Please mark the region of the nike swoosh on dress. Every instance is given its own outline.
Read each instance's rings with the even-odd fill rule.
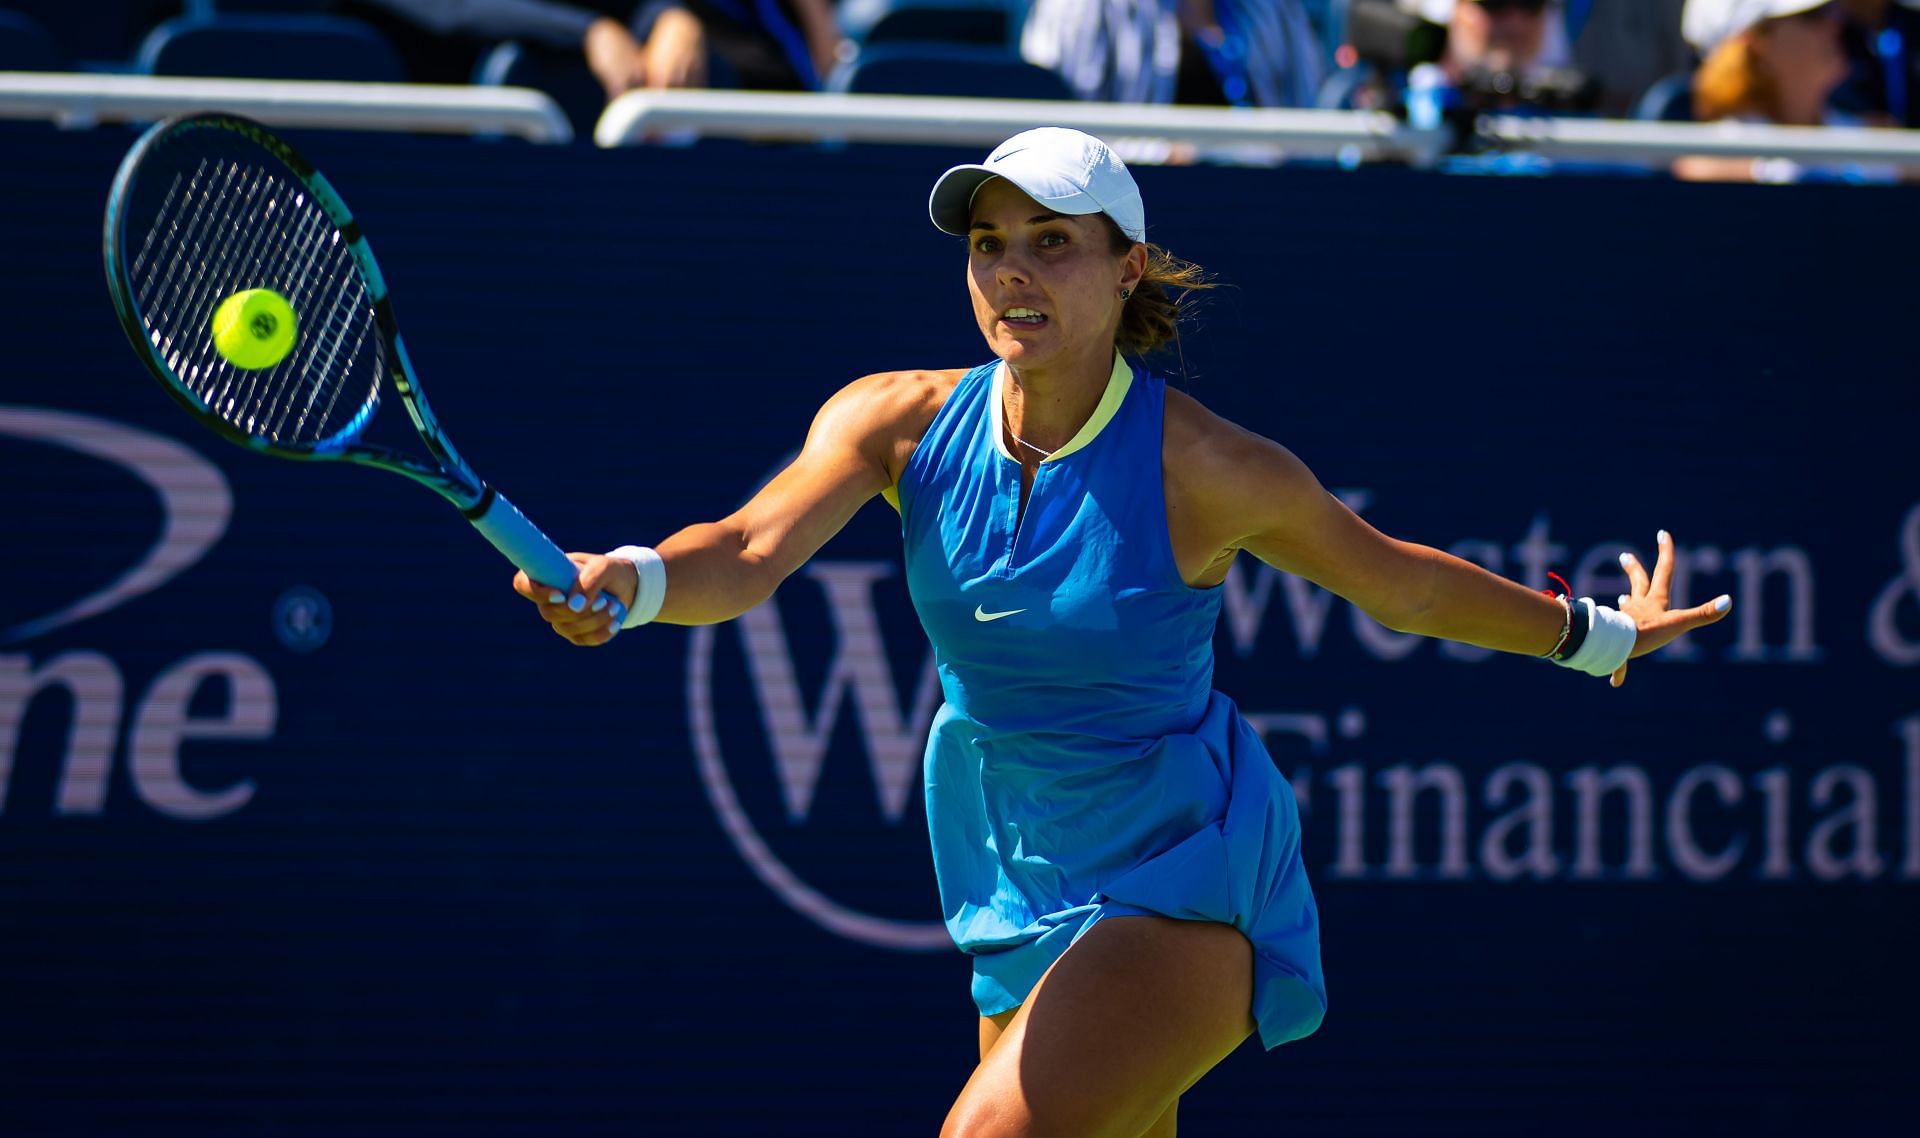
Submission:
[[[1025,608],[991,613],[984,611],[984,606],[978,604],[974,614],[975,620],[982,622],[989,622],[1027,611]]]

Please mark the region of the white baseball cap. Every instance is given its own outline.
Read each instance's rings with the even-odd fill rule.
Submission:
[[[1004,178],[1044,206],[1062,215],[1107,214],[1131,241],[1145,241],[1144,207],[1137,185],[1123,162],[1099,139],[1075,129],[1043,127],[1016,134],[996,147],[983,163],[958,165],[946,171],[935,184],[929,200],[929,214],[937,229],[964,237],[969,231],[972,202],[980,187],[992,178]]]
[[[1767,19],[1789,16],[1826,6],[1832,0],[1686,0],[1682,20],[1683,37],[1705,56],[1723,43]]]

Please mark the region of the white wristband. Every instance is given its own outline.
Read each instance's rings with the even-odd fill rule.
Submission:
[[[657,552],[649,547],[627,545],[608,552],[605,556],[628,561],[634,565],[638,579],[635,598],[621,627],[630,628],[650,622],[658,613],[663,603],[666,590],[666,573],[663,560]]]
[[[1617,610],[1596,604],[1592,599],[1583,597],[1575,603],[1588,609],[1589,627],[1585,639],[1572,657],[1557,663],[1593,676],[1609,676],[1630,658],[1637,639],[1637,623],[1632,617]]]

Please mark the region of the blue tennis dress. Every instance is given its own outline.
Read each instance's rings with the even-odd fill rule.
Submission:
[[[1316,908],[1301,859],[1299,816],[1292,790],[1232,701],[1210,688],[1221,589],[1195,589],[1180,579],[1168,535],[1162,476],[1164,383],[1117,360],[1101,405],[1077,437],[1039,467],[1022,515],[1019,464],[1005,451],[1000,424],[1002,365],[986,365],[965,375],[936,416],[900,477],[898,489],[910,594],[935,651],[945,701],[934,720],[925,758],[925,790],[936,874],[947,928],[974,965],[973,995],[982,1016],[1018,1007],[1046,970],[1088,927],[1109,916],[1147,914],[1230,923],[1246,934],[1255,950],[1252,1012],[1268,1049],[1315,1031],[1325,1011]]]

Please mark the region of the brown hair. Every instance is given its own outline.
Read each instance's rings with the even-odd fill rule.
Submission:
[[[1756,27],[1717,46],[1701,64],[1693,80],[1694,115],[1697,120],[1707,122],[1742,115],[1756,115],[1775,122],[1780,118],[1777,92],[1770,72],[1753,49],[1753,37],[1762,32]]]
[[[1146,243],[1147,261],[1145,272],[1124,305],[1115,345],[1125,354],[1144,357],[1178,340],[1178,328],[1190,293],[1216,287],[1207,272],[1198,265],[1175,256],[1156,244]],[[1111,252],[1123,257],[1135,244],[1109,216],[1101,214],[1109,233]]]

